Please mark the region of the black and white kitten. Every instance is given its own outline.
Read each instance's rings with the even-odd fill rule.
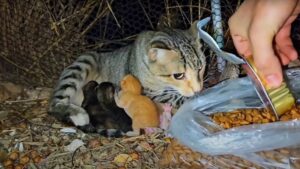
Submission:
[[[86,110],[89,115],[90,119],[90,124],[80,127],[83,131],[88,132],[98,132],[103,135],[113,137],[117,137],[122,135],[128,131],[132,131],[132,121],[130,117],[126,113],[123,109],[118,107],[115,102],[114,98],[115,88],[113,84],[109,82],[103,82],[99,84],[95,81],[90,81],[83,87],[83,91],[84,99],[82,103],[82,107]]]

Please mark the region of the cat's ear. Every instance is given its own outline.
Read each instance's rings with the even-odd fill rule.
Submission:
[[[151,41],[150,48],[156,48],[161,49],[170,50],[170,49],[167,44],[161,41],[153,41],[152,43]]]
[[[169,49],[168,45],[161,41],[154,41],[150,43],[150,46],[148,52],[148,56],[150,61],[153,62],[158,61],[156,60],[160,58],[163,57],[163,54],[164,56],[166,52],[170,50],[170,47]]]
[[[168,49],[156,48],[150,48],[148,52],[148,55],[150,62],[156,62],[162,64],[166,64],[170,62],[172,60],[176,58],[178,59],[179,57],[178,53],[176,51]]]
[[[158,51],[157,50],[159,49],[154,48],[150,48],[148,52],[148,57],[150,61],[151,62],[155,62],[157,59]]]
[[[199,39],[198,29],[197,25],[198,21],[194,21],[191,25],[189,29],[188,30],[190,34],[194,37],[196,38],[194,39]]]
[[[187,30],[189,35],[190,35],[192,42],[191,40],[191,44],[197,46],[195,47],[200,49],[202,46],[202,44],[200,42],[200,38],[197,25],[198,21],[194,21],[191,25],[189,29]]]

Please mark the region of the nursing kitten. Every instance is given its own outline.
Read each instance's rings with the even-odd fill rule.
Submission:
[[[127,75],[122,79],[121,84],[121,91],[116,93],[115,97],[115,101],[118,106],[125,109],[126,113],[129,115],[132,120],[132,127],[133,131],[127,132],[126,135],[131,136],[135,136],[140,135],[140,131],[141,129],[152,128],[158,128],[160,123],[159,122],[159,113],[157,108],[155,104],[151,99],[146,96],[142,95],[142,87],[138,79],[131,75]]]
[[[82,103],[82,107],[86,110],[90,118],[90,124],[84,126],[80,126],[80,130],[81,129],[86,132],[98,132],[103,135],[117,137],[122,135],[122,134],[132,130],[132,121],[130,117],[126,113],[123,109],[118,107],[115,102],[114,98],[115,88],[113,84],[109,82],[103,82],[99,84],[95,81],[90,81],[83,87],[83,91],[84,99]]]
[[[53,93],[50,104],[49,113],[58,119],[64,121],[70,121],[77,126],[84,126],[90,124],[90,119],[88,114],[85,109],[80,106],[83,100],[83,96],[82,87],[88,82],[92,80],[99,82],[109,81],[116,85],[120,83],[121,79],[127,74],[131,74],[138,78],[144,88],[143,93],[157,102],[170,103],[174,106],[180,106],[186,97],[190,97],[203,90],[203,76],[206,64],[206,59],[202,50],[196,24],[193,24],[189,30],[179,30],[166,28],[160,31],[147,31],[139,34],[133,44],[119,49],[112,52],[100,53],[90,52],[82,55],[62,72]]]

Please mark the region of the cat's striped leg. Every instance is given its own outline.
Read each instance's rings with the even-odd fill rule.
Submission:
[[[90,121],[89,116],[85,109],[81,108],[81,104],[83,100],[83,95],[82,88],[88,80],[94,80],[92,75],[97,69],[97,64],[95,59],[98,55],[95,53],[89,53],[80,56],[75,62],[66,68],[65,68],[60,77],[57,85],[53,92],[50,104],[49,114],[55,116],[59,120],[66,122],[70,122],[77,126],[86,126],[90,127]]]

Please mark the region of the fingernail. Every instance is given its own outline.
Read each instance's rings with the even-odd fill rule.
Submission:
[[[280,79],[279,78],[279,77],[274,74],[270,74],[272,75],[267,75],[266,78],[268,85],[269,86],[273,88],[279,87],[281,83]]]

